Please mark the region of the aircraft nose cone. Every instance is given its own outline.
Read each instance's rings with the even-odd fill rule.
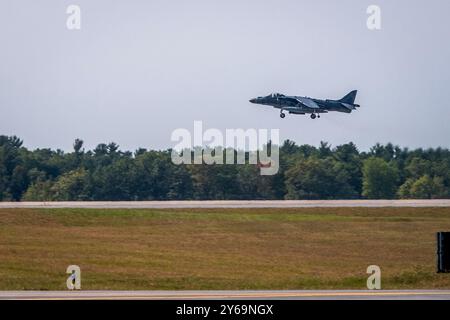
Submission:
[[[257,101],[257,99],[253,98],[255,99],[250,99],[249,102],[254,103],[258,102]]]

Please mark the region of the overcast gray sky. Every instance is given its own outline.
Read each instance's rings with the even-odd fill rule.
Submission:
[[[70,1],[0,0],[0,134],[19,135],[30,148],[47,147],[71,150],[73,140],[78,137],[84,139],[87,147],[92,149],[97,143],[114,141],[124,149],[134,150],[138,147],[164,149],[175,145],[170,140],[171,132],[177,128],[193,129],[193,120],[203,120],[205,128],[279,128],[281,138],[317,145],[322,139],[336,145],[352,141],[363,151],[377,142],[389,142],[410,147],[450,147],[450,56],[449,25],[450,1],[366,0],[200,0],[178,1],[166,0],[132,1],[74,0]],[[357,101],[362,107],[353,114],[331,113],[313,121],[309,117],[289,115],[282,121],[277,110],[248,103],[250,98],[275,92],[324,98],[340,98],[353,89],[359,89]],[[366,9],[371,4],[380,5],[382,12],[382,31],[369,31],[366,26]],[[66,9],[71,3],[81,6],[82,30],[70,31],[66,29]]]

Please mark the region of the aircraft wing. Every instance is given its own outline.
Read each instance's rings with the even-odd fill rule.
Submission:
[[[300,104],[305,107],[313,109],[320,109],[320,108],[311,98],[303,97],[292,96],[290,97],[283,97],[282,99],[285,101],[289,101],[292,106],[294,106],[299,107],[299,103]]]
[[[304,97],[296,97],[297,101],[299,101],[299,102],[307,107],[314,109],[316,109],[320,108],[317,104],[317,103],[312,100],[312,99]]]
[[[320,109],[320,108],[311,98],[301,97],[286,97],[282,99],[285,100],[289,100],[292,104],[296,105],[300,104],[308,108],[315,109]]]

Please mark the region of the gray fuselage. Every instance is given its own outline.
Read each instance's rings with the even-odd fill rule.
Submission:
[[[252,99],[249,101],[252,103],[271,106],[278,109],[281,109],[281,114],[284,111],[294,114],[315,114],[326,113],[331,111],[349,113],[356,109],[360,105],[354,104],[354,99],[356,96],[356,91],[354,91],[340,100],[324,100],[298,96],[288,96],[278,93]]]

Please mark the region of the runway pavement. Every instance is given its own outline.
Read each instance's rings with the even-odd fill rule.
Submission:
[[[384,290],[365,290],[313,291],[300,290],[296,291],[0,291],[0,300],[450,300],[450,290],[402,290],[398,291]]]
[[[3,208],[102,208],[100,209],[115,208],[143,209],[148,208],[159,209],[182,208],[297,208],[320,207],[450,207],[450,200],[274,200],[276,201],[268,200],[236,201],[230,201],[120,201],[98,202],[20,202],[0,202],[0,209]]]

